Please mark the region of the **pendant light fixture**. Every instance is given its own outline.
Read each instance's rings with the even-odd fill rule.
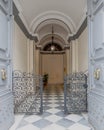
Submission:
[[[51,47],[51,51],[55,51],[54,40],[54,29],[52,24],[52,38]]]

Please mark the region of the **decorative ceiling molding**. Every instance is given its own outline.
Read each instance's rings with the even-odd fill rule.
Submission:
[[[38,36],[34,34],[33,36],[26,27],[24,23],[22,18],[21,18],[18,10],[16,6],[15,7],[15,3],[13,3],[13,11],[14,19],[23,32],[27,38],[31,39],[29,40],[34,40],[36,43],[38,40]]]
[[[33,33],[34,31],[37,27],[39,25],[43,22],[48,20],[51,19],[56,19],[61,21],[67,25],[70,29],[72,33],[74,33],[76,28],[75,24],[71,18],[60,12],[54,11],[49,11],[45,12],[41,14],[35,18],[34,19],[30,25],[30,28]]]
[[[58,44],[63,48],[65,47],[66,43],[65,39],[64,38],[59,35],[61,34],[54,34],[54,42]],[[44,35],[44,37],[40,40],[39,45],[43,45],[41,46],[43,49],[46,44],[51,42],[52,41],[51,38],[52,34],[46,34],[48,35]]]
[[[83,15],[80,21],[78,27],[77,25],[76,34],[82,25],[87,16],[87,4],[85,8],[84,7]]]
[[[81,34],[85,29],[87,26],[87,17],[86,17],[79,29],[75,35],[71,36],[69,36],[68,40],[69,44],[72,40],[74,40],[78,39]]]
[[[56,54],[60,55],[58,54],[62,55],[65,54],[65,50],[61,51],[40,51],[40,53],[45,55],[49,54],[53,54],[51,55],[55,54],[56,56]]]
[[[66,44],[67,39],[64,39],[66,38],[61,35],[61,37],[59,33],[54,33],[55,38],[57,38],[63,43],[61,44]],[[45,34],[41,37],[40,42],[41,45],[43,43],[41,42],[45,39],[53,37],[52,36],[52,34],[50,33],[46,33],[48,34]]]
[[[38,25],[34,31],[35,34],[35,32],[39,32],[39,30],[40,30],[44,27],[50,25],[57,25],[64,29],[67,33],[72,33],[69,27],[62,21],[58,19],[49,19],[47,20],[46,20],[39,24]]]
[[[23,23],[30,34],[31,34],[29,27],[27,24],[27,22],[24,16],[23,11],[23,10],[19,1],[20,0],[13,0],[13,5],[14,3],[13,7],[15,4],[16,9],[18,10],[18,14]]]
[[[52,40],[51,39],[47,39],[47,41],[46,41],[42,44],[41,49],[42,49],[48,44],[52,42]],[[59,45],[64,49],[65,46],[63,45],[61,41],[57,40],[55,40],[53,41]]]
[[[18,0],[13,0],[13,2],[18,10],[18,12],[22,12],[22,8]]]

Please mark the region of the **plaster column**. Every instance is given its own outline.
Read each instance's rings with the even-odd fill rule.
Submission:
[[[72,43],[70,43],[70,47],[69,56],[69,74],[72,73]]]
[[[27,47],[28,57],[27,61],[28,69],[28,73],[33,73],[33,56],[34,58],[33,54],[34,48],[33,49],[34,41],[33,40],[29,41],[31,40],[28,40]]]
[[[29,65],[30,61],[30,41],[31,40],[27,39],[27,73],[29,73],[30,69],[30,63]]]
[[[75,43],[75,54],[76,52],[75,56],[76,54],[75,59],[75,63],[76,67],[75,65],[76,70],[75,68],[76,72],[78,72],[78,40],[76,38]]]
[[[77,40],[73,40],[75,41],[72,41],[72,72],[78,72],[78,44]]]
[[[75,72],[76,70],[76,54],[75,51],[76,53],[75,41],[72,41],[72,72]]]
[[[66,51],[66,55],[67,67],[67,74],[70,74],[70,50],[68,48]]]
[[[39,73],[39,56],[40,50],[38,48],[37,50],[35,46],[35,74],[38,75]]]
[[[33,53],[34,49],[34,41],[32,39],[30,42],[30,73],[33,73],[33,68],[34,70],[33,65],[34,61],[33,63],[34,58],[33,60],[34,56],[33,57],[34,51]]]
[[[64,76],[67,75],[67,53],[65,49],[65,54],[63,54],[63,59],[64,71]]]
[[[39,53],[39,74],[42,75],[42,55],[43,54]]]

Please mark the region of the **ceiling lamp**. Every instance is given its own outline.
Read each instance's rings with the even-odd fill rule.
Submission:
[[[54,43],[54,29],[52,25],[52,38],[51,47],[51,51],[55,51],[55,47],[53,43]]]

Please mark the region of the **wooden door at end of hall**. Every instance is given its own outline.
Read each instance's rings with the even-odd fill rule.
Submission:
[[[62,84],[63,82],[63,75],[64,77],[63,70],[64,72],[63,68],[64,70],[63,65],[63,55],[61,54],[53,54],[55,55],[51,54],[47,54],[49,55],[44,54],[42,57],[42,74],[47,73],[49,76],[49,82],[47,83],[52,84]]]

